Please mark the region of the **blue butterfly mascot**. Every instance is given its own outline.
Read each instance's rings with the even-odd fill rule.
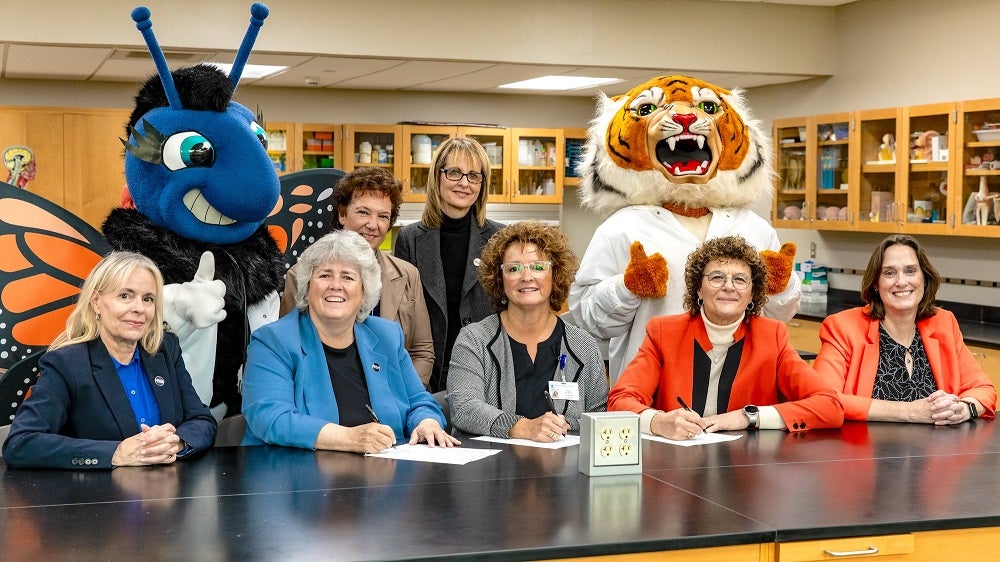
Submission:
[[[240,413],[241,399],[239,382],[251,331],[276,318],[285,269],[282,253],[263,223],[279,200],[279,180],[266,151],[267,136],[259,117],[232,99],[260,27],[270,12],[260,3],[252,5],[250,24],[229,75],[214,66],[202,65],[170,71],[152,29],[149,8],[136,7],[131,15],[147,44],[158,72],[139,89],[128,126],[125,156],[126,190],[122,207],[112,210],[101,228],[112,248],[143,253],[158,263],[167,284],[164,291],[165,319],[180,339],[185,362],[201,398],[211,406],[217,417]]]

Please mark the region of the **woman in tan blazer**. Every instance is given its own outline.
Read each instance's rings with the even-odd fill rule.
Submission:
[[[402,199],[400,182],[387,170],[380,168],[359,168],[347,174],[336,184],[334,196],[338,220],[335,229],[346,229],[359,233],[369,244],[375,253],[381,270],[382,288],[380,300],[372,314],[382,318],[396,321],[402,326],[406,348],[423,384],[428,385],[434,364],[434,347],[430,323],[419,273],[415,266],[378,249],[397,218]],[[283,316],[295,308],[296,296],[296,283],[295,268],[291,268],[286,275],[286,283],[279,314]]]

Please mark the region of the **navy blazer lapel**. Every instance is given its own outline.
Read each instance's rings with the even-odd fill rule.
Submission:
[[[420,272],[422,283],[426,293],[441,311],[447,311],[446,292],[440,246],[440,233],[439,229],[426,230],[420,225],[421,232],[414,239],[414,249],[416,257],[416,264]],[[430,264],[437,264],[432,268],[426,267]]]
[[[139,427],[136,421],[135,416],[125,392],[115,366],[106,348],[101,340],[98,338],[88,342],[88,349],[91,360],[91,366],[95,382],[103,395],[124,439],[139,432]]]
[[[165,359],[165,354],[159,353],[155,355],[150,355],[140,348],[140,357],[146,372],[147,379],[151,387],[160,412],[161,421],[168,419],[167,413],[173,411],[175,407],[172,385],[176,384],[176,378],[170,376]]]

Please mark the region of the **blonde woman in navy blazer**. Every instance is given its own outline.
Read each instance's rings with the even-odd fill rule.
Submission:
[[[431,164],[427,185],[427,199],[421,221],[402,227],[395,243],[394,255],[413,264],[421,275],[434,344],[434,363],[428,386],[432,393],[445,390],[452,347],[462,327],[481,320],[494,312],[493,304],[479,283],[480,253],[490,238],[505,225],[486,219],[486,206],[491,174],[490,162],[484,148],[472,138],[452,138],[442,142]]]
[[[339,450],[368,453],[383,450],[402,440],[452,447],[460,443],[444,431],[445,419],[437,401],[425,389],[406,350],[402,329],[398,323],[370,315],[381,294],[380,272],[374,252],[358,233],[340,229],[324,236],[305,251],[297,264],[297,310],[253,332],[243,382],[243,412],[248,422],[243,445],[271,444],[313,449]]]
[[[8,466],[77,469],[108,469],[121,466],[144,466],[170,463],[212,446],[217,428],[216,420],[198,397],[182,359],[176,335],[164,331],[162,305],[163,279],[156,265],[143,255],[128,252],[113,252],[99,262],[82,285],[79,301],[67,321],[66,331],[59,335],[39,361],[40,377],[16,414],[2,453]]]

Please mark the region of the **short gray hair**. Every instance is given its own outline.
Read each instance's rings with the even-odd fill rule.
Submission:
[[[309,283],[315,268],[322,264],[334,262],[352,265],[360,269],[363,301],[357,316],[357,322],[363,322],[379,302],[382,288],[380,267],[374,251],[361,235],[349,230],[336,230],[325,235],[314,243],[303,252],[296,265],[296,307],[303,312],[308,308],[307,296]]]

